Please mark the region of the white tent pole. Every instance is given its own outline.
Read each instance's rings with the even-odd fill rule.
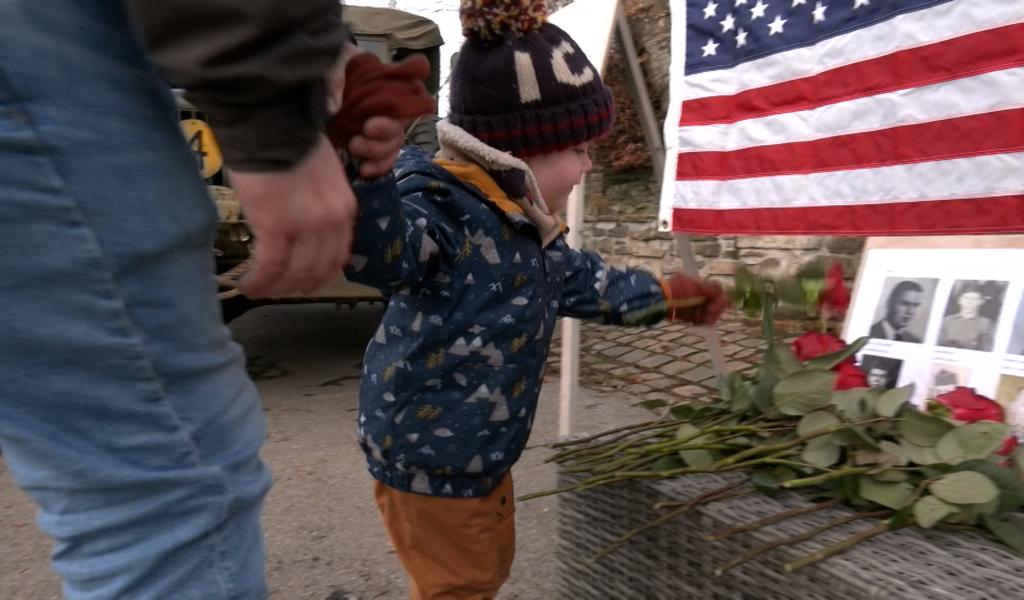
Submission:
[[[570,436],[574,433],[576,421],[576,409],[579,393],[579,360],[581,331],[579,319],[563,318],[562,322],[560,390],[560,405],[558,434],[561,439]],[[575,187],[569,198],[566,217],[569,228],[567,242],[571,248],[580,248],[582,244],[582,232],[584,217],[584,184]]]
[[[619,10],[618,0],[578,0],[551,15],[550,21],[567,31],[578,43],[598,71],[603,73],[616,17]],[[574,434],[579,391],[580,325],[577,319],[563,318],[562,323],[562,345],[560,383],[560,410],[558,434],[561,438]],[[584,187],[582,183],[574,188],[568,200],[566,219],[569,231],[566,241],[571,248],[582,248],[582,232],[584,221]]]

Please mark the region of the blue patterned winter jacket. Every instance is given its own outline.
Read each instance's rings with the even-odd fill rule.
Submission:
[[[392,175],[374,181],[355,183],[360,202],[353,262],[347,273],[349,279],[380,288],[389,299],[382,323],[366,350],[359,402],[359,440],[367,456],[369,470],[376,479],[399,490],[438,496],[486,496],[518,459],[530,434],[556,316],[563,315],[615,324],[638,325],[657,321],[664,317],[664,297],[658,280],[647,271],[610,269],[598,255],[569,248],[560,234],[544,248],[536,229],[487,173],[477,165],[446,166],[414,148],[403,150]]]

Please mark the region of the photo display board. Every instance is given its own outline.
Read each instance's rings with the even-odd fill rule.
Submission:
[[[871,339],[858,357],[872,387],[892,388],[913,383],[915,405],[959,386],[970,387],[1014,412],[1024,409],[1024,236],[987,236],[975,238],[871,238],[866,246],[843,336],[849,342],[868,335]]]

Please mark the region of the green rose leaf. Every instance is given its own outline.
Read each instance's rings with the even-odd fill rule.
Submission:
[[[780,485],[780,480],[773,472],[761,470],[763,471],[756,471],[751,475],[750,482],[758,491],[765,492],[773,492],[778,490]]]
[[[823,286],[829,264],[825,259],[818,257],[802,265],[797,272],[797,278],[800,280],[810,280],[815,281],[820,280]]]
[[[868,419],[874,416],[871,402],[867,398],[866,394],[867,390],[863,388],[855,388],[845,390],[835,391],[832,395],[831,402],[845,419],[849,421],[860,421]]]
[[[656,461],[652,466],[652,470],[657,471],[665,471],[683,467],[684,463],[680,457],[676,456],[665,456]]]
[[[720,411],[721,410],[710,405],[698,403],[689,403],[685,404],[675,404],[669,411],[673,418],[681,420],[696,420]]]
[[[801,416],[829,405],[831,401],[833,387],[838,376],[835,372],[823,370],[802,370],[782,379],[775,387],[772,393],[773,405],[783,414],[793,416]]]
[[[955,471],[976,471],[986,476],[994,482],[1000,491],[999,497],[998,512],[1005,512],[1014,511],[1024,507],[1024,482],[1013,469],[1004,468],[989,460],[971,460],[956,466]]]
[[[679,457],[685,462],[687,466],[698,468],[708,467],[716,461],[711,451],[702,449],[690,449],[688,450],[680,450],[678,453]],[[688,440],[685,444],[692,445],[696,445],[708,443],[710,436],[704,435],[693,437],[701,431],[691,423],[682,423],[676,431],[676,440]]]
[[[954,427],[941,437],[935,447],[936,454],[942,461],[953,465],[958,464],[967,460],[987,458],[1000,448],[1008,433],[1009,427],[1005,423],[983,422],[977,422]]]
[[[777,479],[780,483],[795,479],[800,476],[794,469],[784,466],[777,466],[770,471]]]
[[[668,405],[668,402],[658,399],[648,400],[643,401],[633,404],[633,406],[640,407],[653,411],[657,409]]]
[[[838,351],[833,353],[821,356],[809,360],[804,364],[809,368],[830,370],[857,353],[867,344],[870,339],[869,337],[862,337]]]
[[[891,469],[872,475],[876,480],[882,482],[899,482],[906,481],[909,477],[906,471]]]
[[[1018,446],[1014,451],[1012,455],[1014,464],[1021,479],[1024,479],[1024,446]]]
[[[935,496],[930,495],[919,499],[913,506],[913,511],[915,522],[920,526],[924,528],[930,528],[947,517],[959,511],[957,507],[947,503]]]
[[[778,280],[775,284],[775,291],[780,300],[784,303],[791,306],[804,308],[808,306],[808,299],[801,284],[796,279],[790,278],[785,278]]]
[[[942,462],[936,454],[934,448],[926,446],[919,446],[910,442],[904,438],[900,438],[900,446],[904,454],[910,462],[919,465],[930,465]]]
[[[757,286],[755,285],[756,279],[753,273],[745,266],[741,264],[736,267],[734,274],[734,286],[733,288],[735,292],[744,293],[755,289]]]
[[[986,528],[994,534],[1005,544],[1019,554],[1024,555],[1024,515],[1016,514],[1006,514],[997,516],[989,515],[982,516],[982,520]]]
[[[922,412],[911,406],[905,406],[899,413],[900,420],[898,428],[900,435],[912,443],[919,446],[934,447],[946,433],[953,429],[953,425],[939,417]]]
[[[876,403],[876,411],[880,417],[893,417],[897,415],[902,406],[906,404],[910,399],[914,390],[914,385],[910,384],[899,388],[885,391],[880,397]]]
[[[994,482],[986,476],[975,471],[960,471],[946,475],[928,485],[929,491],[940,499],[952,504],[965,505],[984,504],[997,499],[999,495],[999,490]]]
[[[779,381],[779,376],[775,373],[767,369],[762,369],[759,379],[752,392],[752,403],[759,413],[764,414],[768,414],[773,412],[772,399],[772,392]]]
[[[859,494],[867,500],[894,510],[900,510],[907,507],[910,503],[914,493],[915,487],[905,482],[880,482],[869,476],[861,476],[859,480]]]
[[[728,377],[726,385],[722,385],[722,394],[724,399],[729,403],[730,409],[734,412],[744,412],[750,408],[752,404],[752,386],[740,373],[731,373]]]
[[[800,420],[797,427],[797,436],[804,436],[814,432],[827,429],[840,423],[840,421],[836,415],[831,412],[824,410],[819,410],[804,415]]]
[[[787,344],[779,343],[773,343],[766,353],[764,360],[764,367],[782,378],[786,377],[793,374],[802,369],[802,364]]]
[[[891,441],[885,440],[878,443],[879,450],[883,456],[881,462],[889,466],[905,466],[909,462],[908,458],[900,445]]]
[[[801,454],[802,461],[824,468],[830,467],[838,462],[840,457],[840,447],[831,440],[829,436],[821,436],[808,441]]]

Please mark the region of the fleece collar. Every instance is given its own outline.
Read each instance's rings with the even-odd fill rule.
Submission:
[[[463,129],[445,120],[437,124],[438,137],[441,149],[435,162],[460,179],[476,186],[509,216],[518,215],[524,216],[537,230],[545,247],[557,238],[564,228],[564,222],[550,212],[540,193],[536,178],[525,162],[508,153],[489,146]]]

